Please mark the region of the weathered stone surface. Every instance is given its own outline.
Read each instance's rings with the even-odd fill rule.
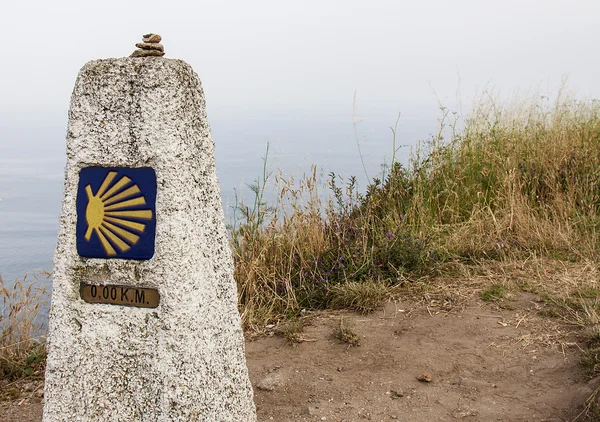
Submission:
[[[219,421],[248,422],[256,420],[252,391],[247,372],[230,248],[227,239],[214,159],[214,149],[200,80],[189,65],[179,60],[138,60],[124,58],[90,61],[80,71],[72,96],[69,118],[63,206],[54,264],[52,307],[50,318],[44,416],[44,422],[71,421]],[[76,194],[80,169],[91,166],[153,167],[157,180],[155,253],[151,259],[143,261],[116,259],[81,258],[76,251]],[[156,309],[85,303],[79,296],[79,283],[84,281],[154,288],[160,291],[160,304]]]
[[[164,47],[162,44],[158,43],[137,43],[136,46],[137,47],[141,49],[151,50],[155,50],[164,51]]]
[[[164,51],[154,50],[144,50],[138,49],[133,52],[130,56],[131,57],[161,57],[165,55]]]
[[[148,43],[160,43],[162,39],[162,37],[158,34],[147,34],[143,35],[143,42]]]

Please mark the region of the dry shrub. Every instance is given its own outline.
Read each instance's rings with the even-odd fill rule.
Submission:
[[[311,341],[304,337],[304,331],[306,327],[310,324],[312,317],[310,316],[301,316],[292,318],[284,322],[278,327],[277,332],[283,337],[291,344],[302,343],[302,342]]]
[[[344,318],[340,318],[339,326],[335,329],[333,334],[334,338],[341,342],[346,343],[350,346],[354,346],[355,347],[360,346],[360,340],[358,334],[354,330],[352,326],[349,322],[344,320]]]

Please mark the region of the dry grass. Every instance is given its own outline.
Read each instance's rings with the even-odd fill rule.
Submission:
[[[49,303],[49,294],[39,279],[48,279],[49,274],[44,272],[29,273],[21,280],[17,279],[12,283],[7,283],[0,278],[0,294],[3,306],[0,315],[0,379],[5,383],[9,383],[24,377],[43,377],[43,367],[45,360],[45,339],[46,321],[45,316]],[[8,387],[4,386],[3,391]]]
[[[242,316],[246,327],[258,328],[304,309],[347,307],[366,312],[376,307],[387,290],[436,276],[455,276],[455,265],[493,261],[519,262],[531,259],[554,259],[567,262],[594,262],[600,255],[598,230],[600,226],[600,105],[592,101],[577,101],[560,94],[554,104],[543,98],[522,98],[515,104],[502,105],[487,95],[463,122],[443,108],[439,133],[414,151],[408,167],[391,162],[379,179],[374,179],[363,194],[359,192],[353,178],[343,183],[334,173],[323,184],[316,168],[299,180],[279,174],[275,177],[268,171],[268,156],[264,157],[265,170],[252,187],[256,195],[251,207],[241,202],[231,232]],[[275,178],[277,201],[269,205],[264,199],[265,188]]]
[[[441,232],[437,244],[446,252],[460,256],[505,257],[533,252],[568,259],[579,259],[597,255],[596,225],[600,193],[597,165],[600,157],[600,107],[594,102],[580,102],[560,97],[554,105],[541,100],[525,100],[515,105],[503,106],[488,97],[474,109],[463,131],[450,123],[449,141],[444,144],[434,138],[426,158],[414,160],[413,173],[419,173],[417,187],[421,195],[411,203],[409,218],[426,230],[433,228]]]
[[[594,391],[588,398],[585,403],[584,408],[576,417],[572,422],[583,421],[600,421],[600,385]]]
[[[379,282],[363,283],[353,282],[343,283],[331,286],[330,291],[331,298],[329,304],[330,308],[339,309],[353,310],[363,314],[367,314],[379,309],[389,296],[390,292],[389,288],[383,283]]]

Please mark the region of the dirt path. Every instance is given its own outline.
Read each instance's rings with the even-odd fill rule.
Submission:
[[[292,345],[280,336],[275,335],[248,341],[246,351],[260,421],[386,421],[390,420],[423,421],[467,420],[472,421],[572,421],[581,410],[584,402],[596,386],[595,381],[588,382],[579,366],[579,354],[573,336],[559,339],[543,324],[549,319],[536,316],[539,305],[534,295],[522,293],[500,309],[479,300],[472,300],[460,309],[427,306],[410,302],[389,303],[384,310],[368,316],[334,313],[316,314],[302,334],[303,342]],[[26,422],[41,420],[41,402],[33,398],[5,405],[0,412],[0,421]],[[340,323],[340,317],[358,335],[360,346],[354,347],[333,338],[333,333]],[[422,375],[431,376],[431,382],[422,382],[416,379]]]

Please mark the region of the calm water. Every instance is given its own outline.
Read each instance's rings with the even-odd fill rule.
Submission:
[[[6,282],[22,277],[28,272],[38,269],[51,271],[62,197],[65,128],[57,125],[33,125],[15,124],[11,126],[0,126],[0,274]],[[326,176],[331,170],[342,176],[356,175],[363,189],[366,180],[357,149],[352,120],[332,121],[314,119],[287,121],[247,120],[233,121],[211,120],[213,136],[216,144],[216,160],[226,216],[231,217],[231,207],[234,203],[234,189],[251,199],[246,186],[262,173],[262,160],[267,142],[271,145],[270,155],[272,169],[281,168],[287,174],[300,175],[313,164],[320,166]],[[358,127],[361,146],[369,176],[377,176],[384,156],[390,157],[392,150],[390,126],[393,122],[374,121],[361,123]],[[403,118],[399,127],[399,143],[406,144],[428,137],[435,127],[435,116],[427,118]],[[400,151],[400,159],[406,159],[408,152],[407,148]]]

